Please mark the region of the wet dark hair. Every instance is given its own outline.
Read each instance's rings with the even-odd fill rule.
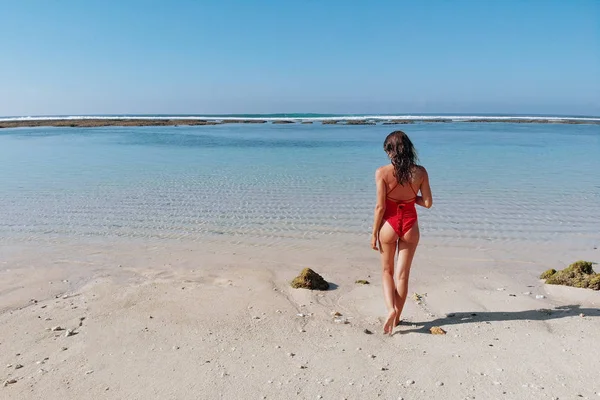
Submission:
[[[417,164],[418,158],[417,153],[409,137],[403,132],[398,130],[391,133],[387,136],[384,142],[383,147],[390,159],[395,171],[395,176],[399,184],[403,185],[411,181],[413,169]]]

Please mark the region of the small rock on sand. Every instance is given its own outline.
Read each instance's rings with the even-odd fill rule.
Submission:
[[[14,368],[16,369],[20,369],[24,367],[22,366],[24,365],[18,364],[17,365],[16,364]]]
[[[444,383],[440,381],[438,381],[437,383],[436,381],[436,386],[440,387],[444,385]]]
[[[3,385],[5,387],[9,385],[9,384],[13,384],[17,382],[17,380],[15,379],[9,379],[5,381]]]
[[[331,315],[335,317],[339,317],[343,315],[340,312],[336,311],[332,312]]]
[[[373,332],[368,329],[364,329],[363,333],[364,331],[364,333],[369,335],[373,333]]]
[[[51,330],[52,331],[62,331],[65,329],[59,326],[54,326],[56,327],[52,327]]]
[[[446,333],[447,332],[440,327],[434,326],[435,327],[431,327],[430,330],[431,333],[437,335],[445,335]]]
[[[67,329],[65,333],[65,337],[69,337],[74,335],[76,334],[75,330],[71,329]]]
[[[411,385],[415,384],[415,381],[413,380],[407,380],[406,383],[406,385]]]
[[[84,373],[87,375],[89,375],[93,373],[95,371],[93,370],[89,370]]]

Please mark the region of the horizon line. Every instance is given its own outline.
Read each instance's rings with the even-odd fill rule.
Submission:
[[[599,120],[600,116],[593,115],[541,114],[493,113],[385,113],[381,114],[375,113],[307,113],[296,112],[292,113],[165,113],[120,113],[82,114],[41,114],[0,116],[0,121],[39,120],[72,119],[157,119],[167,119],[171,117],[186,119],[218,119],[239,118],[254,119],[258,118],[271,120],[288,119],[302,120],[343,118],[348,119],[408,119],[412,118],[437,119],[445,118],[466,119],[475,117],[498,118],[508,119],[517,118],[566,119],[579,120]]]

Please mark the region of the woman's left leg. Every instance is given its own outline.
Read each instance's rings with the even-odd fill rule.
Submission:
[[[415,224],[412,228],[407,231],[398,244],[398,256],[396,272],[396,286],[397,298],[395,302],[395,308],[396,314],[395,325],[399,323],[400,318],[408,293],[408,282],[413,259],[419,242],[420,236],[418,224]]]
[[[392,227],[386,222],[381,228],[379,234],[379,241],[382,269],[382,283],[385,301],[388,313],[384,327],[384,334],[391,334],[394,327],[394,322],[396,318],[396,301],[397,297],[396,286],[394,282],[394,261],[397,249],[398,237]]]

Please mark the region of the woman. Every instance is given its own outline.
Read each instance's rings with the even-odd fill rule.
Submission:
[[[384,149],[392,163],[377,169],[375,176],[377,192],[377,203],[375,208],[373,230],[371,241],[372,249],[380,251],[383,270],[383,291],[388,313],[384,326],[384,334],[390,334],[399,323],[402,310],[407,297],[410,268],[420,237],[415,204],[429,209],[432,205],[432,196],[427,172],[425,168],[417,164],[416,150],[407,135],[401,131],[395,131],[388,135],[384,142]],[[394,262],[396,251],[398,255],[397,269],[394,284]]]

